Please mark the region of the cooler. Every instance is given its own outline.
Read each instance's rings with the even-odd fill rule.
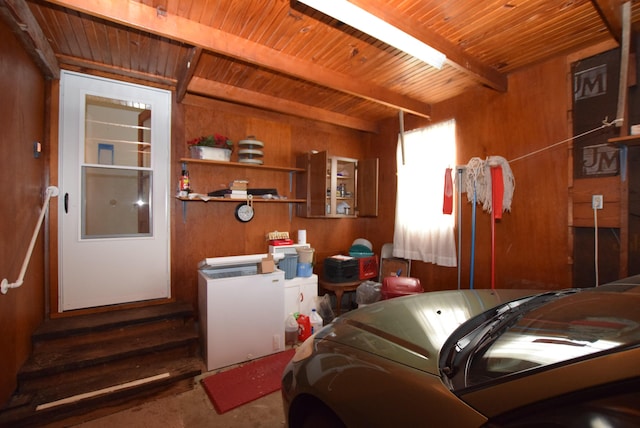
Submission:
[[[382,300],[390,299],[396,297],[421,293],[424,291],[420,283],[420,279],[409,277],[404,277],[390,276],[384,278],[380,292]]]

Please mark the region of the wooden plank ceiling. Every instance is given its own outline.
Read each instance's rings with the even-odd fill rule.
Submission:
[[[97,1],[75,0],[0,0],[0,13],[20,36],[48,77],[57,79],[60,67],[106,74],[110,76],[175,89],[179,99],[190,93],[323,121],[375,133],[380,120],[399,115],[398,111],[428,117],[432,105],[462,94],[479,85],[506,92],[509,73],[554,57],[602,43],[617,47],[621,31],[620,0],[350,0],[447,54],[447,61],[442,69],[438,70],[400,51],[292,0],[127,0]],[[631,22],[635,25],[640,19],[640,3],[633,2]]]

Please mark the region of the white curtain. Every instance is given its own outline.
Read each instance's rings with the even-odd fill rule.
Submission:
[[[444,176],[447,167],[452,168],[455,172],[455,120],[451,120],[404,134],[404,166],[400,139],[398,140],[397,159],[398,182],[393,256],[453,267],[457,266],[454,228],[455,224],[455,215],[443,215]]]

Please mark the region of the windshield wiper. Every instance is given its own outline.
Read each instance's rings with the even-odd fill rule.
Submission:
[[[462,361],[466,361],[468,356],[489,339],[496,336],[518,319],[522,311],[522,303],[513,307],[513,303],[509,303],[493,310],[491,316],[483,317],[483,322],[460,338],[451,346],[442,370],[447,377],[452,378],[456,375]]]
[[[524,314],[554,299],[577,292],[576,290],[565,290],[558,292],[547,293],[507,303],[492,309],[476,317],[464,324],[450,336],[442,348],[443,354],[441,354],[440,363],[441,371],[444,376],[457,384],[463,384],[467,367],[472,358],[518,321]]]

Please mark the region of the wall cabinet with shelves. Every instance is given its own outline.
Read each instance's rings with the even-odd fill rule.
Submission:
[[[327,151],[315,153],[305,153],[297,156],[297,167],[305,171],[297,175],[296,192],[296,199],[303,199],[307,202],[297,205],[297,214],[302,217],[345,218],[354,218],[358,216],[377,216],[378,204],[378,159],[359,160],[350,158],[335,156],[329,156]]]

